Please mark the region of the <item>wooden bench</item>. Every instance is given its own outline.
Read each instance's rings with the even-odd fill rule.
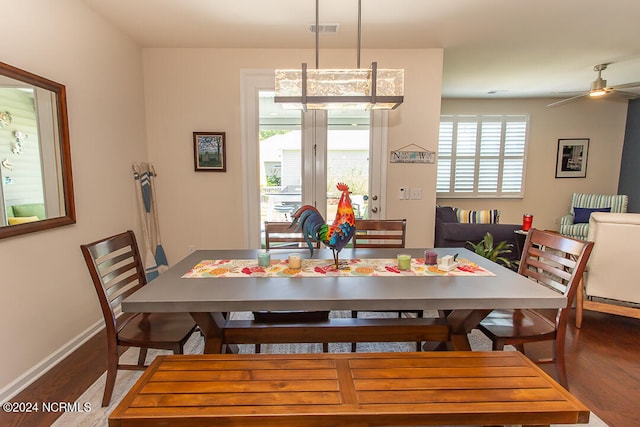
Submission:
[[[306,426],[465,425],[486,425],[509,424],[538,425],[588,423],[590,410],[519,352],[501,352],[348,353],[318,354],[169,355],[157,357],[109,417],[109,426]]]
[[[225,320],[223,331],[223,343],[230,344],[321,343],[358,342],[409,342],[432,341],[449,341],[449,328],[444,319],[432,318],[332,318],[320,321],[295,323],[289,322],[256,322],[252,320]]]

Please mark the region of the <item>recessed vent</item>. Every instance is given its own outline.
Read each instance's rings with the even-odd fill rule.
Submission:
[[[320,33],[337,33],[339,30],[340,24],[319,24],[318,31]],[[315,33],[316,31],[316,25],[312,23],[309,27],[310,32]]]

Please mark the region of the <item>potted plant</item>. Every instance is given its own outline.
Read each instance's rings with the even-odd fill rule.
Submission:
[[[512,252],[513,245],[504,241],[499,242],[497,245],[494,245],[494,239],[491,233],[487,232],[479,243],[475,243],[468,241],[467,242],[473,249],[475,253],[485,258],[502,265],[515,271],[519,265],[519,261],[512,261],[503,256]]]

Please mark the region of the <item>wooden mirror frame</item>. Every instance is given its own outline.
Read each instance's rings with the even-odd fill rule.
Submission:
[[[66,95],[66,90],[64,85],[58,83],[39,76],[4,63],[0,62],[0,74],[13,79],[48,90],[56,95],[57,129],[54,130],[59,137],[60,151],[59,179],[62,185],[62,199],[64,203],[64,215],[21,224],[0,226],[0,239],[46,230],[75,223],[76,219],[71,163],[71,158]],[[5,209],[3,200],[2,209]]]

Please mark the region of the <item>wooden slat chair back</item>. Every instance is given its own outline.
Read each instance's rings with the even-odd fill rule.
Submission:
[[[123,313],[119,315],[121,301],[146,284],[145,270],[139,253],[136,239],[132,230],[91,243],[81,245],[82,252],[96,290],[105,322],[108,343],[107,347],[108,369],[102,406],[109,406],[118,369],[142,370],[146,368],[145,361],[148,348],[171,350],[175,353],[182,353],[184,344],[196,328],[195,321],[188,313]],[[119,346],[130,347],[139,347],[140,351],[137,365],[119,364]]]
[[[273,222],[265,221],[265,246],[266,250],[282,250],[308,247],[306,240],[301,232],[296,232],[295,227],[291,227],[291,222]],[[301,323],[323,321],[329,319],[329,311],[314,311],[294,310],[292,311],[261,311],[253,312],[254,318],[256,322],[265,323]],[[260,354],[261,348],[261,344],[255,344],[255,352]],[[323,343],[323,351],[328,353],[328,343]],[[320,249],[320,242],[312,242],[316,248]]]
[[[541,341],[553,341],[552,357],[533,360],[537,363],[546,363],[555,362],[559,380],[564,387],[568,388],[564,354],[567,321],[586,265],[594,243],[566,237],[554,232],[530,229],[523,250],[518,273],[545,286],[563,294],[567,297],[567,305],[550,313],[539,310],[494,310],[480,323],[479,329],[493,341],[493,350],[502,350],[506,344],[513,345],[525,354],[524,344]]]
[[[406,237],[406,219],[392,220],[372,220],[356,219],[356,232],[353,239],[353,248],[404,248]]]
[[[374,220],[356,219],[356,232],[353,238],[353,245],[354,249],[361,248],[404,248],[406,239],[406,219],[388,220]],[[419,317],[423,316],[423,310],[411,310],[407,311],[396,312],[400,318],[403,313],[412,313]],[[352,317],[357,319],[359,311],[352,311]],[[352,343],[352,351],[356,351],[356,343]],[[421,349],[421,343],[417,343],[417,349]]]
[[[295,227],[291,227],[291,222],[271,222],[267,221],[265,224],[265,247],[267,250],[276,249],[288,249],[308,246],[302,232],[296,232]],[[312,242],[316,248],[320,248],[320,242]]]

